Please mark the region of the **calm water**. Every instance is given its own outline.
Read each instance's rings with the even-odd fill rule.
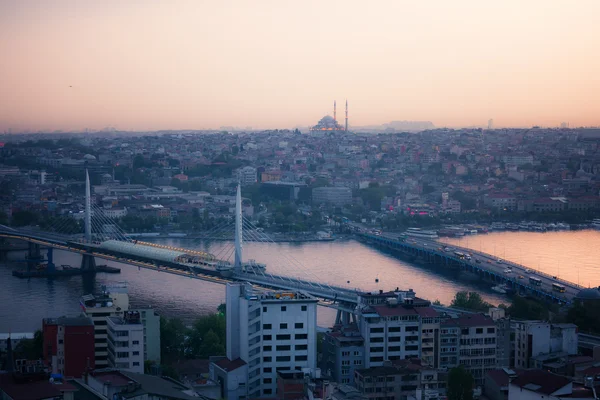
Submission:
[[[41,279],[22,280],[12,277],[11,269],[22,267],[22,263],[11,261],[0,265],[0,332],[32,331],[41,327],[41,318],[75,314],[79,312],[78,300],[81,295],[98,289],[102,284],[124,281],[128,283],[132,305],[152,305],[160,314],[168,317],[177,316],[189,322],[198,316],[215,311],[218,305],[224,301],[225,286],[121,264],[97,260],[98,262],[121,267],[120,275],[98,274],[94,280],[72,277],[51,280]],[[482,284],[465,274],[411,265],[392,256],[358,242],[344,241],[295,244],[282,243],[274,244],[245,243],[244,257],[266,263],[269,271],[338,285],[367,290],[413,288],[418,296],[432,300],[438,299],[447,305],[458,290],[479,290],[487,301],[497,304],[508,300],[489,290],[489,284]],[[600,233],[593,231],[533,233],[498,233],[448,241],[489,252],[549,273],[557,272],[565,278],[583,284],[600,285],[600,277],[595,263],[600,257]],[[232,244],[224,242],[206,243],[172,239],[160,243],[196,249],[207,249],[214,254],[227,254]],[[79,265],[79,255],[55,250],[55,263]],[[318,319],[321,326],[330,326],[334,316],[333,310],[319,307]],[[17,260],[24,255],[12,253],[10,259]]]

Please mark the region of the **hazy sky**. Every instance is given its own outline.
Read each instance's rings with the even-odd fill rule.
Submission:
[[[495,1],[473,0],[373,0],[243,0],[0,0],[0,130],[101,128],[111,126],[120,129],[203,129],[226,125],[277,128],[312,125],[331,111],[333,99],[338,99],[338,118],[342,118],[344,99],[350,101],[350,125],[380,124],[394,120],[430,120],[437,126],[485,125],[493,117],[496,126],[557,125],[566,120],[573,125],[600,125],[600,0],[500,0]]]

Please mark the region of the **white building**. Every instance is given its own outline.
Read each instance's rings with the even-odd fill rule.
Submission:
[[[539,368],[542,366],[537,364],[535,358],[540,356],[540,362],[554,355],[558,357],[578,354],[578,345],[577,326],[573,324],[552,324],[547,322],[537,321],[524,321],[515,323],[515,368]]]
[[[103,209],[103,212],[104,216],[110,219],[117,219],[125,217],[127,214],[127,208],[123,207],[121,208],[107,208]]]
[[[242,186],[243,185],[251,185],[257,182],[257,169],[253,167],[249,166],[246,166],[241,168],[237,170],[238,178]]]
[[[144,374],[144,327],[141,320],[140,313],[136,311],[128,311],[123,313],[120,317],[107,317],[108,345],[108,362],[110,367],[117,368],[121,370]]]
[[[347,205],[352,203],[352,190],[347,187],[319,187],[312,190],[312,198],[313,204],[318,205],[324,203],[328,203],[341,206]]]
[[[108,339],[107,324],[107,317],[115,316],[118,317],[125,311],[129,311],[129,299],[126,284],[116,284],[110,287],[103,287],[101,293],[96,295],[90,294],[83,296],[80,301],[80,305],[85,315],[91,318],[94,324],[95,352],[95,364],[98,369],[108,367],[108,358],[107,343]]]
[[[277,390],[277,371],[299,371],[308,372],[316,370],[316,349],[317,339],[316,308],[317,300],[302,293],[274,291],[257,291],[249,284],[234,284],[228,283],[226,293],[227,337],[226,341],[227,357],[213,360],[210,367],[212,380],[221,384],[224,392],[220,396],[232,400],[236,400],[242,397],[255,398],[267,397],[274,398]]]

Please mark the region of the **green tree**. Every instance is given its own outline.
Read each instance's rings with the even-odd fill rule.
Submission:
[[[217,308],[218,313],[224,315],[222,316],[226,316],[226,305],[225,303],[221,303]]]
[[[200,346],[198,354],[196,356],[203,359],[209,358],[211,356],[219,356],[225,354],[225,347],[221,340],[214,331],[210,329],[203,338],[202,342]]]
[[[39,219],[39,215],[33,212],[26,210],[22,210],[16,212],[12,214],[12,226],[19,227],[33,225],[37,223]]]
[[[17,345],[14,350],[15,355],[14,359],[22,358],[30,360],[35,360],[43,358],[43,335],[41,330],[39,330],[34,333],[34,339],[21,340]]]
[[[453,368],[449,371],[448,378],[447,394],[448,400],[473,400],[473,388],[474,380],[471,374],[465,370],[463,366],[460,366]]]
[[[168,364],[181,359],[185,358],[186,342],[186,337],[188,333],[188,330],[183,323],[183,321],[177,318],[167,319],[161,316],[160,321],[161,353],[161,359],[163,363]]]
[[[534,300],[516,296],[514,299],[512,304],[508,307],[507,312],[513,318],[520,319],[549,320],[549,313],[550,309],[548,305]]]
[[[451,307],[462,308],[477,311],[487,311],[492,305],[484,301],[478,293],[472,292],[461,291],[456,293],[455,297],[451,303]]]
[[[566,316],[566,320],[571,323],[576,324],[581,331],[599,334],[600,332],[600,306],[595,302],[588,302],[585,304],[580,301],[575,301],[573,305],[569,309]]]

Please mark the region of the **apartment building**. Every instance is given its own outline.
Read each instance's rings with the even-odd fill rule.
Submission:
[[[82,377],[86,371],[95,369],[94,325],[90,317],[70,317],[51,318],[43,319],[42,326],[44,363],[51,368],[52,373],[58,373],[65,376]]]
[[[552,358],[556,358],[578,354],[578,345],[577,326],[573,324],[553,324],[541,321],[521,321],[515,323],[515,368],[541,368],[545,362]]]
[[[316,310],[317,300],[300,292],[286,291],[257,291],[249,284],[235,284],[229,283],[226,290],[227,346],[227,356],[222,358],[213,358],[210,367],[211,379],[220,384],[222,388],[221,396],[233,400],[245,397],[258,398],[273,398],[277,393],[277,372],[307,372],[316,370],[316,349],[317,339]]]
[[[108,359],[107,342],[108,338],[107,325],[107,318],[113,316],[118,317],[125,311],[129,311],[129,299],[126,284],[116,284],[109,287],[103,286],[99,294],[91,294],[85,295],[81,298],[80,303],[82,310],[86,316],[90,317],[94,325],[95,353],[95,364],[98,369],[109,367]]]
[[[364,368],[364,342],[357,325],[353,323],[345,326],[340,326],[324,334],[322,351],[321,370],[335,382],[343,384],[353,384],[354,370]]]
[[[447,358],[441,365],[450,368],[459,365],[461,365],[472,374],[477,385],[483,385],[485,373],[495,368],[497,363],[496,357],[497,347],[497,336],[496,325],[491,317],[481,314],[466,314],[458,317],[446,320],[441,323],[442,335],[442,359]],[[448,343],[443,343],[444,339],[458,339],[458,346],[451,345]],[[450,362],[450,358],[457,363]],[[444,352],[445,348],[450,351]],[[455,355],[458,350],[458,356]]]
[[[318,205],[324,203],[332,204],[341,206],[353,203],[352,202],[352,190],[347,187],[319,187],[312,190],[312,200],[314,205]]]
[[[107,343],[108,363],[110,367],[117,368],[121,370],[144,374],[144,336],[140,313],[135,311],[125,311],[119,317],[111,316],[107,318],[107,327],[108,337]]]
[[[364,339],[365,368],[383,366],[386,359],[391,361],[410,358],[421,358],[422,340],[421,333],[424,328],[427,335],[426,347],[428,359],[433,362],[436,357],[433,345],[435,341],[436,322],[439,324],[439,317],[436,311],[429,306],[429,302],[416,298],[413,291],[398,291],[392,292],[367,293],[360,296],[358,313],[359,319],[359,328],[361,335]],[[425,320],[425,329],[422,325]]]

